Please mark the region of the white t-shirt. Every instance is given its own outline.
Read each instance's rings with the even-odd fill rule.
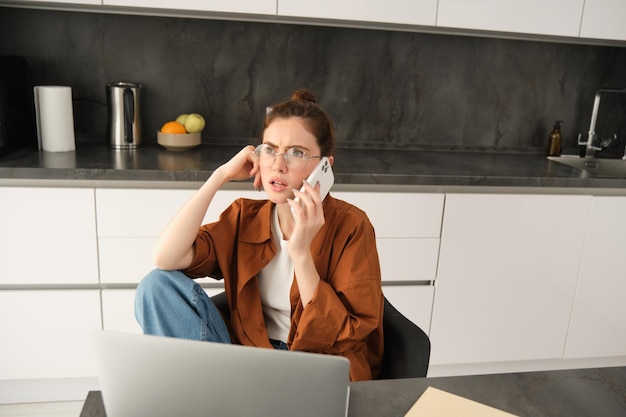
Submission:
[[[276,340],[287,341],[290,325],[291,308],[290,301],[290,290],[294,276],[293,266],[287,250],[287,245],[288,241],[283,239],[278,219],[278,214],[275,206],[272,212],[272,221],[271,225],[273,238],[275,242],[280,242],[276,245],[277,249],[277,254],[265,268],[259,274],[258,281],[266,326],[269,338]]]

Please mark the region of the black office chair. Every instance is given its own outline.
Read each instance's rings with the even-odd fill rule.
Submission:
[[[390,379],[405,378],[426,377],[429,364],[431,345],[428,335],[419,327],[404,316],[385,298],[384,303],[383,329],[384,333],[384,348],[385,348],[381,370],[378,379]]]
[[[416,325],[404,316],[390,304],[385,297],[383,324],[385,350],[380,374],[378,379],[389,379],[423,377],[427,376],[431,347],[429,337]],[[225,291],[211,297],[217,308],[225,314],[229,313]]]

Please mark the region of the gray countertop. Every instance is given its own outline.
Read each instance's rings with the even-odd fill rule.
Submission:
[[[403,417],[428,387],[433,387],[520,417],[611,417],[624,416],[626,412],[626,398],[624,389],[626,381],[626,367],[611,368],[581,369],[503,374],[459,376],[455,377],[423,378],[351,382],[348,417]],[[80,417],[106,417],[100,391],[89,391]]]
[[[443,189],[458,187],[552,188],[584,191],[602,189],[615,191],[626,188],[626,179],[602,178],[549,160],[542,155],[499,153],[373,149],[340,149],[336,152],[335,171],[335,189],[390,187],[433,187]],[[59,153],[41,152],[31,149],[21,149],[0,158],[0,184],[10,184],[25,180],[37,183],[77,181],[89,185],[124,182],[157,183],[161,186],[184,187],[196,187],[197,183],[206,180],[213,170],[226,161],[240,149],[241,145],[213,145],[204,143],[192,150],[179,152],[166,150],[153,143],[135,150],[114,150],[100,142],[78,142],[76,151]]]

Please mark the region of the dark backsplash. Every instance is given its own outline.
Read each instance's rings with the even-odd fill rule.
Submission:
[[[563,145],[575,147],[577,133],[588,131],[595,90],[604,87],[626,87],[626,48],[360,29],[296,25],[0,8],[0,54],[18,54],[28,59],[33,85],[59,84],[72,86],[75,104],[74,115],[77,135],[104,139],[106,127],[105,84],[112,81],[131,81],[143,84],[144,142],[156,142],[156,131],[165,122],[184,112],[199,112],[208,119],[203,135],[207,139],[254,141],[258,137],[265,107],[290,95],[296,88],[310,88],[335,121],[339,147],[384,147],[543,152],[554,120],[563,120]],[[609,124],[620,133],[626,131],[623,111]]]

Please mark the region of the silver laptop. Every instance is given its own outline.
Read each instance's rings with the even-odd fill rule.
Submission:
[[[343,417],[347,416],[349,389],[349,360],[337,356],[249,347],[109,331],[98,331],[95,336],[95,343],[100,385],[107,417],[235,417]]]

